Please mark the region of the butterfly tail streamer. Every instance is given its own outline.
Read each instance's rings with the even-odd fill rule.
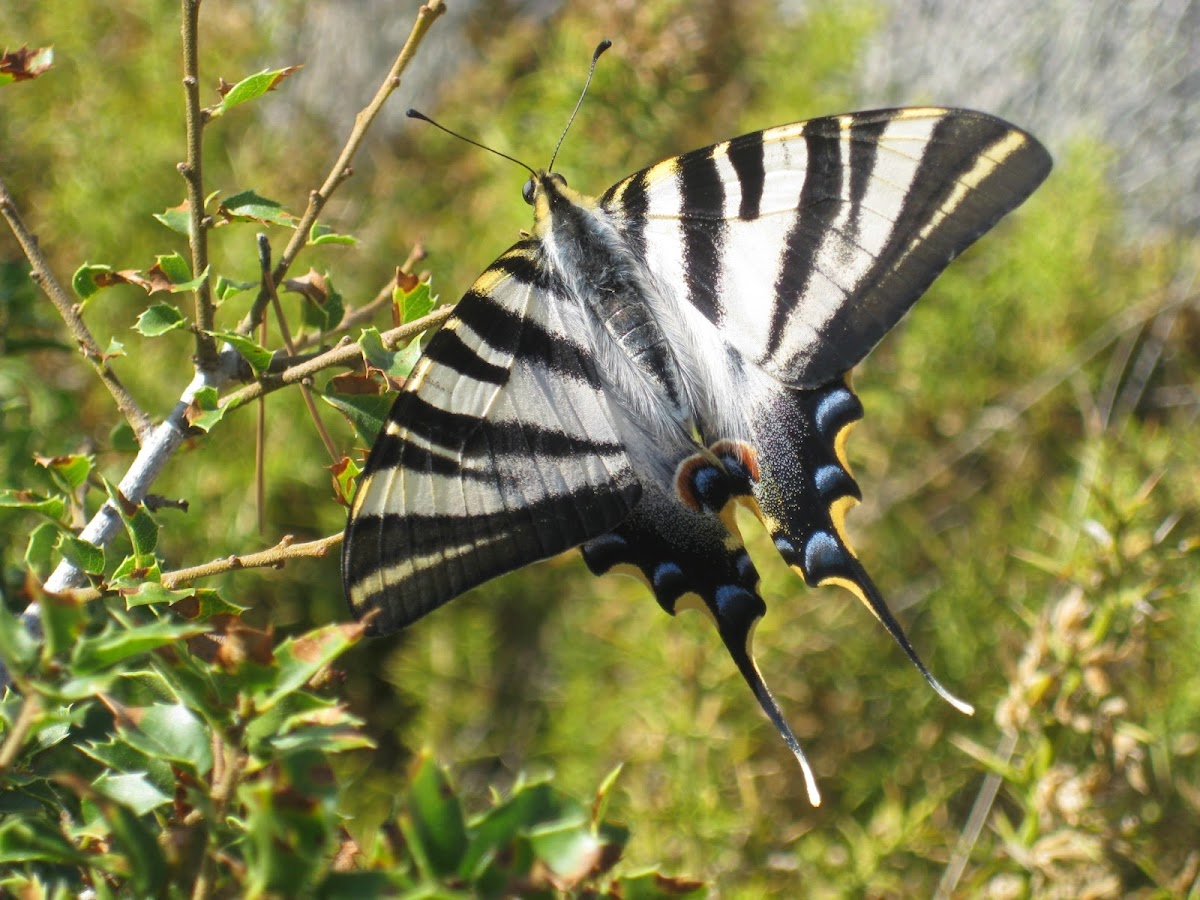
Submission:
[[[820,807],[821,797],[813,771],[799,743],[767,685],[754,659],[752,649],[753,632],[761,616],[758,611],[762,604],[761,599],[744,591],[729,591],[718,597],[714,612],[721,638],[734,662],[753,692],[760,706],[795,756],[802,770],[808,798],[813,807]]]

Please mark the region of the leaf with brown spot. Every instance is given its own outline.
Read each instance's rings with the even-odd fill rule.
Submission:
[[[356,373],[344,373],[332,377],[328,384],[328,390],[334,393],[352,395],[378,395],[385,391],[385,387],[369,375]]]
[[[329,294],[327,280],[323,274],[311,268],[308,273],[298,278],[284,280],[284,289],[290,292],[299,293],[315,303],[322,304],[327,301]]]
[[[31,80],[45,73],[53,65],[53,47],[30,49],[24,45],[16,51],[5,50],[0,56],[0,85],[20,81]]]

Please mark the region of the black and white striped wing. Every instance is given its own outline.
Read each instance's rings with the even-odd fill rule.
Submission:
[[[486,579],[564,551],[611,529],[630,514],[641,491],[611,420],[590,353],[567,333],[540,260],[537,241],[521,241],[485,271],[432,340],[402,390],[370,454],[353,505],[342,552],[346,595],[357,618],[377,610],[370,627],[375,634],[395,631]]]
[[[953,259],[1029,195],[1050,171],[1051,161],[1044,148],[1028,134],[995,117],[973,111],[925,108],[872,111],[817,119],[752,133],[658,163],[615,184],[600,199],[665,289],[685,309],[691,309],[694,327],[715,326],[729,344],[775,379],[792,387],[817,388],[851,369],[882,338]]]

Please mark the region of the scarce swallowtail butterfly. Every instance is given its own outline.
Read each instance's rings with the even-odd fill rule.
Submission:
[[[924,666],[845,537],[843,515],[861,496],[843,453],[848,429],[864,412],[846,375],[898,321],[950,262],[1035,190],[1051,169],[1050,155],[1031,135],[991,115],[959,109],[915,108],[858,112],[768,128],[671,158],[624,178],[596,198],[577,192],[553,168],[532,173],[523,195],[534,211],[534,228],[484,271],[430,342],[400,392],[366,463],[345,532],[344,584],[352,611],[376,634],[395,632],[485,580],[578,546],[595,574],[617,569],[641,576],[668,614],[693,606],[705,610],[758,702],[801,764],[811,803],[820,803],[813,773],[752,657],[751,634],[766,608],[732,512],[739,502],[756,513],[785,561],[811,585],[843,585],[863,601],[938,693],[966,713],[972,709],[946,692]]]

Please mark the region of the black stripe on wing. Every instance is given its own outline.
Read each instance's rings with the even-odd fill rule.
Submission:
[[[573,547],[614,527],[631,513],[641,491],[613,425],[590,352],[575,343],[558,316],[555,286],[542,263],[537,243],[525,242],[514,247],[483,274],[430,344],[398,398],[368,459],[349,520],[343,552],[343,572],[347,596],[356,617],[374,613],[370,629],[375,633],[393,632],[484,580]]]
[[[934,125],[930,139],[918,149],[921,156],[888,240],[831,318],[821,325],[815,341],[786,357],[771,359],[773,370],[794,385],[813,386],[837,377],[857,364],[929,287],[947,265],[1032,193],[1050,171],[1051,157],[1034,138],[995,117],[969,111],[947,110]],[[889,124],[906,111],[888,110],[851,116],[850,139],[849,219],[840,232],[847,248],[859,243],[858,217],[880,155],[898,151],[879,142]],[[810,236],[809,252],[798,254],[799,266],[786,263],[777,283],[777,311],[804,297],[812,272],[804,263],[818,252],[824,234],[804,221],[811,211],[802,198],[796,225],[798,239]],[[829,160],[845,137],[845,125],[836,117],[807,122],[804,134],[810,153]],[[812,192],[818,200],[837,186],[823,162],[815,172],[821,187]],[[810,163],[807,179],[815,177]]]

